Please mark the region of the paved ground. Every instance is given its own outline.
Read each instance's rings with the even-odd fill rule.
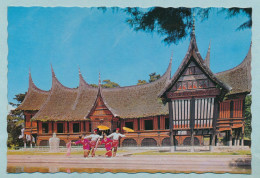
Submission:
[[[223,173],[227,172],[232,173],[240,173],[251,174],[251,156],[231,155],[220,156],[198,155],[165,155],[161,156],[155,155],[150,156],[146,155],[141,155],[135,156],[128,153],[126,154],[121,154],[116,157],[111,158],[99,157],[85,159],[80,155],[73,155],[69,157],[66,157],[62,155],[12,155],[8,155],[8,166],[7,171],[11,172],[84,172],[148,172],[152,173],[159,172],[170,172],[174,173],[183,172],[195,172],[199,173],[208,172]]]

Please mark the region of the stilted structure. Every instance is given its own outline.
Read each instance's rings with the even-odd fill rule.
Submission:
[[[181,145],[189,145],[194,152],[194,145],[220,145],[220,135],[225,135],[228,145],[243,145],[244,125],[244,104],[245,96],[250,93],[251,89],[251,48],[243,62],[233,69],[215,74],[210,69],[210,44],[205,60],[203,60],[198,50],[195,34],[195,25],[193,29],[188,50],[181,64],[175,74],[171,78],[171,73],[172,57],[166,72],[157,80],[147,84],[113,88],[102,88],[99,74],[99,84],[97,88],[90,86],[84,79],[79,69],[79,86],[76,88],[69,88],[62,85],[57,78],[51,66],[52,78],[52,86],[50,91],[44,91],[36,87],[32,80],[31,74],[29,71],[29,89],[23,102],[16,110],[23,110],[25,118],[25,135],[30,135],[37,138],[37,145],[44,146],[49,145],[48,141],[54,132],[60,139],[60,145],[64,147],[68,140],[76,140],[80,134],[88,134],[99,125],[103,125],[109,127],[111,131],[116,128],[129,127],[135,131],[132,133],[126,133],[126,137],[122,138],[119,143],[123,146],[172,146],[171,148]],[[232,144],[233,137],[236,143]]]

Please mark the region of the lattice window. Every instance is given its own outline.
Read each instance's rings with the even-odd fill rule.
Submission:
[[[219,116],[219,118],[230,118],[230,101],[227,101],[220,103]]]
[[[190,99],[186,99],[184,100],[174,100],[172,101],[173,113],[173,127],[176,128],[189,128],[190,126]]]
[[[195,99],[195,128],[208,127],[212,127],[213,118],[214,108],[214,98],[198,98],[200,99]]]
[[[243,111],[242,113],[243,105],[243,101],[241,100],[236,100],[234,101],[233,102],[233,117],[235,118],[239,118],[243,117]]]

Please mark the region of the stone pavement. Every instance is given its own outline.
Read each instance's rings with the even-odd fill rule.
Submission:
[[[64,172],[64,169],[68,169],[72,172],[135,172],[172,172],[176,173],[181,172],[196,172],[200,173],[207,172],[215,172],[222,173],[226,172],[233,173],[251,173],[251,156],[235,155],[223,155],[225,156],[213,155],[163,155],[162,156],[156,155],[132,155],[128,152],[126,156],[122,153],[117,156],[118,157],[108,158],[99,156],[94,158],[90,157],[86,159],[81,156],[83,155],[74,155],[67,157],[60,155],[8,155],[8,168],[20,167],[27,168],[33,167],[48,168],[49,172]]]

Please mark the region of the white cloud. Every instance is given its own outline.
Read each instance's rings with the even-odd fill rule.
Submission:
[[[10,113],[10,111],[15,109],[12,105],[8,104],[7,109],[8,109],[8,113]]]

